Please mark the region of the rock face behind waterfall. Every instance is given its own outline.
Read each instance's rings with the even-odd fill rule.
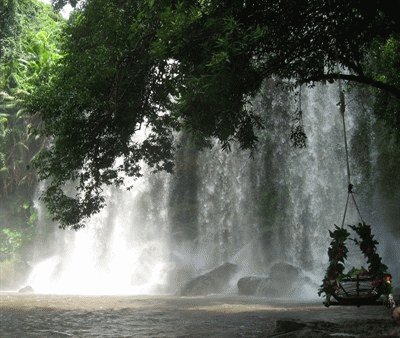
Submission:
[[[230,280],[237,271],[237,265],[229,263],[224,263],[224,264],[210,271],[191,280],[185,284],[180,292],[182,296],[192,296],[205,295],[215,293],[221,293],[225,291],[228,286]]]

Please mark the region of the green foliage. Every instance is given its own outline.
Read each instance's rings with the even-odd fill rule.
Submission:
[[[399,70],[400,64],[400,34],[398,34],[387,39],[388,40],[375,41],[372,46],[367,71],[374,77],[385,83],[390,83],[400,88],[400,74]],[[394,137],[397,138],[397,143],[400,143],[400,100],[397,100],[391,96],[384,92],[379,92],[376,97],[376,101],[374,105],[375,112],[380,119],[385,122],[386,126]]]
[[[332,81],[339,78],[366,84],[385,91],[392,97],[400,100],[400,87],[391,70],[386,73],[371,71],[371,54],[375,44],[387,46],[381,54],[390,59],[398,52],[393,43],[400,32],[399,18],[395,15],[396,7],[392,2],[338,1],[323,2],[315,0],[293,2],[271,1],[150,1],[88,0],[76,11],[65,30],[66,36],[63,46],[64,57],[50,82],[39,87],[29,99],[30,112],[40,112],[43,121],[40,132],[52,139],[52,145],[38,156],[36,163],[41,178],[50,180],[49,186],[43,197],[55,219],[64,227],[80,228],[87,217],[97,212],[104,204],[102,184],[122,184],[124,176],[139,176],[142,162],[155,169],[172,171],[172,130],[183,129],[205,144],[211,138],[220,139],[223,148],[229,150],[231,142],[238,141],[241,147],[254,151],[257,143],[256,130],[263,127],[260,117],[252,108],[251,100],[265,78],[282,78],[292,88],[300,84],[323,80]],[[301,146],[305,146],[305,134],[300,124],[294,127],[292,141]],[[64,187],[67,182],[74,182],[78,191],[72,195],[65,192]],[[68,2],[75,6],[76,1],[54,0],[54,5],[61,6]],[[144,137],[133,137],[139,129],[148,131]],[[382,118],[399,116],[394,112]]]
[[[168,96],[171,92],[158,85],[162,75],[172,79],[171,69],[175,67],[166,60],[155,61],[151,54],[151,39],[158,23],[157,11],[151,10],[146,3],[126,3],[122,11],[119,3],[110,1],[98,1],[94,3],[88,2],[83,12],[78,12],[67,28],[67,34],[71,37],[64,45],[65,56],[54,81],[47,86],[41,87],[31,101],[33,111],[40,111],[44,122],[42,133],[47,136],[52,136],[56,129],[59,136],[55,137],[51,148],[42,152],[36,162],[39,166],[39,173],[43,179],[52,176],[49,187],[43,198],[52,214],[64,225],[79,227],[81,220],[99,210],[105,201],[101,195],[102,184],[120,184],[123,179],[122,173],[132,177],[140,175],[139,161],[143,160],[155,170],[172,170],[172,134],[173,120],[167,112],[171,105]],[[78,182],[78,195],[74,197],[67,196],[61,188],[68,181]],[[132,134],[141,128],[147,128],[147,138],[142,142],[132,139]],[[123,158],[123,162],[117,167],[113,166],[117,158]]]
[[[367,259],[368,267],[368,271],[375,276],[383,276],[383,274],[387,272],[388,268],[385,264],[382,263],[382,260],[379,255],[376,251],[378,243],[374,238],[374,236],[371,231],[371,227],[365,223],[359,223],[358,225],[350,226],[351,229],[355,231],[358,235],[360,239],[353,239],[355,243],[359,246],[364,255]]]
[[[52,0],[52,3],[55,8],[59,10],[60,9],[62,9],[65,5],[69,4],[73,7],[74,7],[78,4],[78,0]]]
[[[24,106],[35,88],[51,81],[52,70],[60,58],[59,46],[62,22],[60,16],[56,15],[51,7],[36,0],[0,0],[0,159],[0,267],[5,279],[14,280],[18,274],[13,269],[13,265],[20,264],[24,251],[29,245],[34,237],[37,219],[37,214],[31,202],[36,181],[36,174],[30,167],[31,160],[44,145],[45,140],[33,130],[38,126],[40,119],[37,113],[28,114]],[[2,275],[2,283],[7,284]]]
[[[22,242],[22,236],[21,232],[7,228],[5,228],[0,231],[0,244],[1,242],[0,251],[0,256],[3,257],[7,255],[9,255],[16,252],[20,249]]]
[[[328,251],[329,261],[329,265],[322,284],[319,290],[318,294],[332,295],[338,287],[338,282],[346,277],[351,277],[358,273],[366,273],[374,278],[373,285],[380,294],[389,294],[391,290],[391,285],[384,280],[384,276],[388,273],[388,267],[382,263],[382,259],[376,251],[379,243],[375,240],[371,230],[371,226],[365,223],[360,223],[356,225],[349,225],[350,228],[358,235],[359,239],[352,239],[357,244],[367,260],[368,266],[368,271],[363,268],[357,269],[353,267],[348,273],[343,272],[345,268],[344,263],[347,258],[348,250],[346,246],[346,242],[349,238],[350,234],[345,228],[341,228],[335,225],[335,231],[329,231],[332,240]]]
[[[331,245],[328,250],[328,254],[330,265],[328,269],[327,276],[330,280],[336,279],[338,275],[343,274],[344,270],[344,263],[347,258],[348,249],[346,248],[345,243],[349,236],[349,232],[344,228],[340,228],[335,225],[335,231],[329,231],[330,236],[332,239]]]
[[[30,245],[34,237],[36,229],[38,216],[33,204],[29,201],[30,197],[26,192],[20,191],[18,196],[11,196],[2,199],[2,202],[0,210],[0,261],[24,254],[24,250]]]
[[[0,195],[5,196],[11,194],[22,186],[31,186],[35,182],[36,174],[31,170],[26,169],[34,155],[43,147],[44,139],[38,137],[34,132],[34,128],[39,124],[39,117],[35,114],[28,115],[24,108],[24,104],[31,94],[34,88],[42,85],[51,80],[52,69],[60,57],[58,47],[61,24],[60,18],[56,16],[50,7],[36,0],[10,1],[3,1],[1,8],[7,19],[3,23],[4,32],[1,36],[0,41],[2,45],[0,63]]]

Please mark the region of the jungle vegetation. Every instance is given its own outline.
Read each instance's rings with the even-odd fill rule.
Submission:
[[[252,99],[266,79],[273,78],[293,91],[300,84],[313,85],[317,82],[341,79],[353,87],[364,86],[373,93],[375,114],[386,130],[382,142],[385,150],[387,141],[393,146],[388,155],[398,154],[400,134],[400,28],[399,1],[368,0],[294,1],[217,1],[211,0],[171,1],[88,0],[78,6],[66,25],[62,27],[60,51],[52,50],[51,67],[33,81],[22,98],[30,119],[40,115],[40,122],[34,125],[39,136],[52,141],[35,156],[34,164],[41,178],[49,183],[42,197],[54,218],[63,227],[80,228],[87,218],[101,209],[105,202],[102,193],[103,184],[122,184],[124,175],[136,177],[141,175],[141,162],[156,170],[172,171],[174,158],[173,131],[183,130],[191,134],[198,143],[205,145],[212,138],[217,138],[224,149],[229,149],[232,142],[238,142],[242,148],[257,151],[257,130],[263,129],[263,120],[252,108]],[[76,1],[54,0],[54,5],[59,8],[68,2],[75,7]],[[76,193],[67,193],[64,186],[72,182],[77,187]],[[15,97],[15,93],[8,89],[7,95]],[[138,134],[146,130],[145,135],[134,138]]]
[[[60,58],[59,47],[63,20],[51,7],[35,0],[0,0],[0,7],[0,186],[0,262],[1,274],[0,283],[3,287],[6,283],[2,278],[12,279],[17,272],[12,267],[15,262],[21,259],[22,249],[28,247],[34,235],[37,215],[32,203],[34,191],[37,181],[37,175],[30,165],[33,158],[48,142],[34,131],[40,123],[40,118],[37,113],[30,114],[25,106],[33,92],[39,87],[50,81],[53,67]]]

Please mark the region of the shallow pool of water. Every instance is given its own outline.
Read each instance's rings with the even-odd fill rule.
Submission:
[[[259,298],[232,296],[186,297],[162,296],[73,296],[51,295],[23,295],[3,292],[0,296],[0,337],[66,337],[70,336],[87,337],[206,337],[251,337],[268,336],[274,332],[276,319],[291,319],[307,321],[338,321],[360,319],[388,319],[387,312],[381,307],[332,307],[328,309],[317,303],[305,303],[282,301],[270,301],[264,298]]]

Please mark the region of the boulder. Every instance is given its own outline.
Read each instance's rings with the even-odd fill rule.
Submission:
[[[288,263],[281,262],[273,265],[270,270],[269,277],[258,277],[254,276],[244,277],[239,280],[237,285],[239,290],[239,294],[248,295],[254,295],[270,297],[292,297],[301,291],[301,287],[308,284],[309,285],[314,284],[309,278],[305,276],[300,269]]]
[[[247,277],[240,278],[237,284],[239,292],[239,294],[246,295],[259,295],[262,288],[269,283],[269,279],[264,277],[249,276]]]
[[[302,276],[301,270],[298,268],[290,264],[282,262],[273,265],[270,270],[270,278],[277,281],[293,283],[294,282]]]
[[[18,290],[19,293],[34,293],[34,289],[30,286],[26,286]]]
[[[301,284],[305,282],[303,274],[300,269],[288,263],[281,262],[273,265],[270,270],[270,286],[272,290],[276,290],[275,296],[289,296],[292,292],[295,289]]]
[[[214,293],[220,293],[224,291],[228,286],[230,280],[237,271],[237,265],[229,263],[224,263],[224,264],[210,271],[191,280],[185,284],[181,290],[180,294],[183,296],[189,296],[206,295]]]

